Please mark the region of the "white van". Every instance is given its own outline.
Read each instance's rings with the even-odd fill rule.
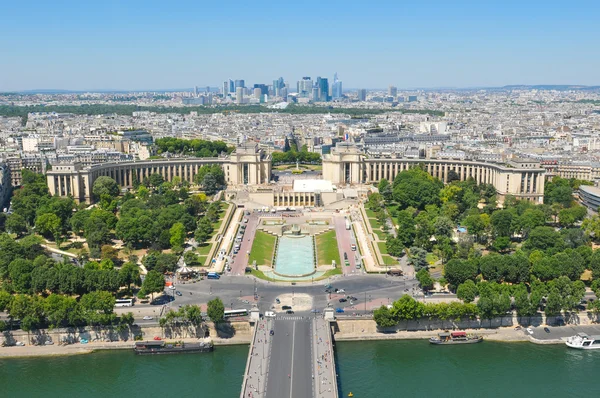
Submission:
[[[266,317],[273,317],[273,319],[276,315],[275,312],[271,311],[266,311],[264,315]]]

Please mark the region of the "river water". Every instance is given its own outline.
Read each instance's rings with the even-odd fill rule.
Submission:
[[[528,343],[504,343],[484,342],[480,344],[456,346],[432,346],[423,340],[403,341],[338,342],[336,353],[342,398],[352,392],[356,398],[439,397],[600,397],[600,351],[583,351],[568,349],[564,346],[541,346]],[[248,350],[247,346],[219,346],[211,354],[166,355],[162,356],[136,356],[130,351],[103,351],[89,355],[0,360],[0,397],[155,397],[160,396],[238,398]]]

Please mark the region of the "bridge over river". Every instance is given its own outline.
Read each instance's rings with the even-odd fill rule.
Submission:
[[[317,317],[288,315],[272,318],[264,318],[256,322],[253,339],[250,349],[240,398],[338,398],[337,383],[330,325],[322,316]],[[273,335],[269,334],[272,329]]]

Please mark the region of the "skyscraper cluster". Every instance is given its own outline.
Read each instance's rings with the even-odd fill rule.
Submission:
[[[288,82],[284,81],[283,76],[277,79],[273,80],[271,85],[260,83],[256,83],[251,86],[246,84],[245,80],[241,79],[234,80],[230,79],[223,82],[220,90],[223,98],[230,98],[239,104],[248,103],[262,103],[266,102],[271,98],[278,98],[288,102],[288,95],[292,93]],[[332,84],[328,83],[330,79],[318,76],[315,80],[308,76],[303,77],[296,83],[296,93],[293,94],[293,101],[297,98],[304,98],[309,101],[316,102],[325,102],[343,98],[343,93],[342,82],[335,72]]]

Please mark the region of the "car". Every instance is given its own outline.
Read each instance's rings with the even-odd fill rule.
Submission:
[[[352,251],[356,251],[357,248],[355,244],[351,244],[351,249]]]
[[[337,293],[345,293],[345,290],[344,289],[341,289],[337,290]]]
[[[344,260],[348,260],[348,256],[346,252],[344,252]]]
[[[275,300],[277,304],[280,304],[280,300],[281,299],[277,298]]]
[[[340,298],[339,301],[340,302],[342,303],[347,301],[347,299],[345,298]]]
[[[344,309],[342,308],[336,308],[335,311],[337,313],[344,313]]]
[[[333,290],[337,293],[340,291],[338,290],[340,289],[336,288]]]
[[[291,310],[292,308],[291,306],[285,305],[283,307],[282,305],[282,310]]]
[[[153,317],[151,316],[145,316],[144,315],[143,320],[153,320]]]
[[[250,273],[252,272],[252,268],[250,267],[245,267],[245,273]]]
[[[287,309],[286,314],[294,314],[294,311],[292,310],[288,310]]]
[[[173,290],[175,290],[176,289],[174,285],[170,285],[169,287],[168,285],[168,289]]]
[[[328,284],[324,287],[327,289],[331,289],[334,287],[330,284]]]
[[[182,293],[180,291],[176,291],[175,294],[178,296],[182,296]]]
[[[15,344],[15,346],[25,346],[25,343],[17,341]]]
[[[162,338],[158,336],[155,336],[154,339],[155,340],[159,341],[163,339]]]
[[[325,289],[325,293],[332,293],[332,290],[330,289]]]
[[[272,336],[274,335],[274,331],[272,328],[269,333],[271,337]]]
[[[53,345],[54,343],[53,341],[49,340],[48,340],[44,342],[44,345]]]
[[[320,313],[320,310],[316,309],[313,309],[312,308],[311,313]]]
[[[274,318],[276,316],[275,312],[271,311],[266,311],[264,315],[265,317],[269,317]]]
[[[550,333],[550,329],[548,327],[544,327],[544,331],[547,333]]]
[[[248,223],[248,219],[246,218],[244,218],[243,221],[244,223]]]
[[[534,333],[532,328],[529,327],[526,329],[529,334],[533,334]]]

